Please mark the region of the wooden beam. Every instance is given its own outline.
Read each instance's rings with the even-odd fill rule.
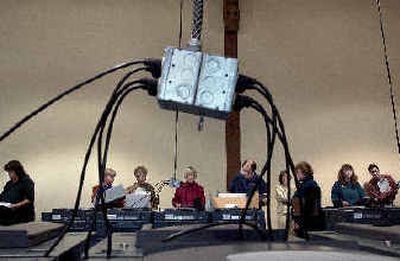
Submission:
[[[240,169],[241,155],[241,149],[240,118],[240,114],[233,111],[226,122],[225,132],[227,165],[227,189],[231,181]],[[238,34],[240,17],[239,0],[223,0],[224,33],[224,50],[225,56],[237,58],[238,56]]]

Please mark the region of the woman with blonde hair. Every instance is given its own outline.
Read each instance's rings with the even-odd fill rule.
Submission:
[[[98,207],[101,203],[100,201],[102,193],[104,195],[105,192],[113,187],[113,184],[117,173],[114,169],[110,168],[106,168],[104,173],[103,182],[101,185],[97,185],[93,186],[92,190],[91,201],[94,205],[96,207]],[[106,204],[106,207],[113,207],[122,208],[124,205],[124,199],[122,198]]]
[[[138,189],[142,189],[146,192],[150,194],[150,198],[151,208],[153,209],[157,209],[159,204],[159,196],[156,192],[154,186],[146,182],[148,171],[146,167],[144,166],[139,166],[134,169],[134,177],[136,178],[136,182],[131,186],[130,186],[126,189],[126,193],[128,194],[136,192]]]
[[[358,205],[362,204],[362,201],[365,195],[364,191],[360,184],[358,183],[358,179],[354,171],[353,167],[349,164],[345,164],[341,166],[341,167],[338,173],[338,180],[334,184],[331,191],[331,199],[334,207],[342,207]]]
[[[203,187],[196,182],[197,177],[198,173],[194,167],[190,166],[185,169],[184,176],[185,182],[181,183],[179,188],[177,188],[174,197],[172,201],[173,206],[177,208],[183,207],[187,207],[194,208],[198,210],[204,210],[205,206],[205,200],[204,191]]]

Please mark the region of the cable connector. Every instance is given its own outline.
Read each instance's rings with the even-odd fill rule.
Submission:
[[[146,87],[145,88],[150,96],[157,96],[158,90],[158,81],[154,79],[148,78],[143,78],[138,80],[138,83],[142,84]]]
[[[145,66],[146,64],[146,70],[150,72],[155,79],[157,79],[161,77],[161,73],[162,61],[159,59],[146,59],[143,63]]]
[[[234,110],[240,112],[243,108],[247,108],[251,106],[255,101],[254,99],[248,96],[239,94],[236,97],[234,105]]]
[[[240,74],[238,78],[235,90],[236,93],[242,93],[251,86],[255,84],[257,82],[256,79],[252,78],[251,77]]]

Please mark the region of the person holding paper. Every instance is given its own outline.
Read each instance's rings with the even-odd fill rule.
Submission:
[[[151,206],[152,209],[157,209],[159,204],[159,196],[156,192],[154,186],[147,182],[147,177],[148,171],[146,167],[144,166],[139,166],[134,169],[134,177],[136,178],[136,182],[132,185],[127,188],[126,191],[127,194],[137,193],[141,190],[146,193],[149,194]]]
[[[267,192],[268,188],[266,183],[260,176],[256,174],[257,165],[255,161],[250,159],[246,159],[242,164],[240,172],[238,173],[230,183],[229,192],[234,193],[245,193],[249,195],[253,188],[258,185],[258,190],[260,206],[265,205],[267,201]]]
[[[104,173],[104,176],[102,185],[97,185],[92,188],[91,202],[95,205],[95,207],[99,206],[101,203],[101,195],[105,193],[106,191],[111,189],[113,187],[113,183],[117,174],[115,170],[110,168],[107,168]],[[124,198],[120,198],[112,202],[107,203],[105,207],[113,207],[120,208],[124,207]]]
[[[11,160],[4,166],[4,170],[7,172],[10,179],[6,184],[0,195],[0,225],[8,225],[20,223],[24,223],[34,221],[35,217],[34,206],[34,183],[27,173],[25,172],[24,168],[20,162],[16,160]]]

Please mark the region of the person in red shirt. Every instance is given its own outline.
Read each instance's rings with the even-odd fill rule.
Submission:
[[[397,185],[393,178],[389,175],[380,174],[380,168],[375,164],[369,164],[368,170],[372,177],[371,179],[365,186],[366,191],[371,198],[377,203],[383,205],[392,205],[395,198],[398,190]]]
[[[184,175],[185,181],[181,183],[179,187],[176,189],[174,197],[172,200],[172,205],[177,208],[186,207],[194,208],[198,210],[204,210],[205,204],[205,200],[204,191],[203,187],[196,182],[197,176],[197,172],[194,167],[189,166],[185,171]]]

